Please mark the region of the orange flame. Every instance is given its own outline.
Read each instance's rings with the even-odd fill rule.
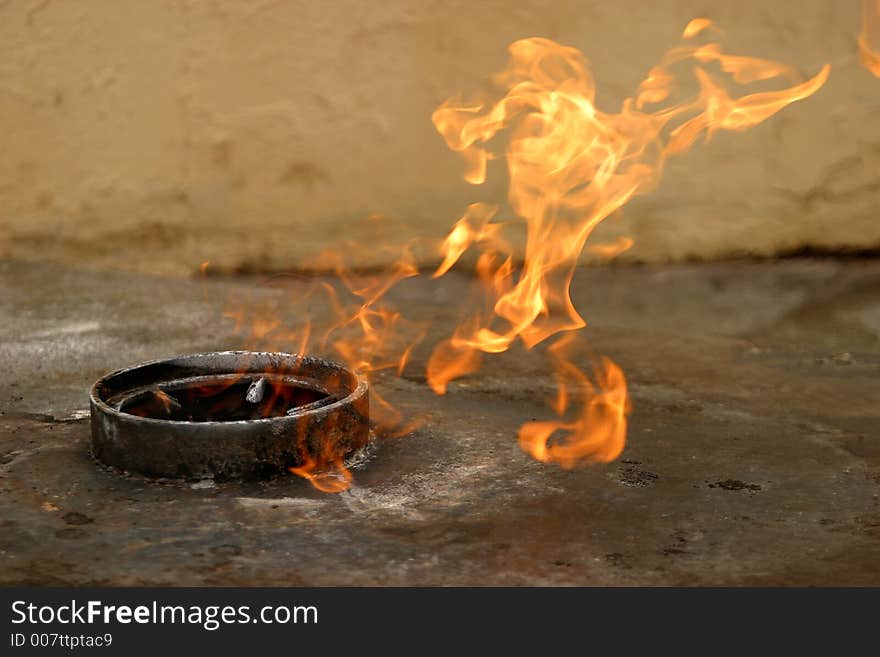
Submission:
[[[406,366],[412,350],[424,337],[425,325],[409,320],[385,301],[386,294],[401,281],[418,274],[412,254],[405,248],[395,254],[396,262],[389,269],[376,273],[359,273],[348,266],[341,250],[330,250],[316,256],[311,269],[330,269],[332,280],[310,280],[304,292],[299,286],[286,302],[301,318],[289,325],[284,320],[285,313],[271,301],[240,303],[224,314],[235,321],[234,332],[244,336],[245,348],[255,350],[283,350],[302,355],[313,351],[331,355],[360,376],[369,380],[386,371],[400,375]],[[291,439],[296,446],[300,464],[288,469],[324,492],[340,492],[349,488],[352,477],[345,465],[344,447],[328,442],[322,443],[320,453],[306,446],[304,436],[296,436]],[[408,418],[372,386],[370,415],[375,432],[386,437],[406,434],[420,424],[420,419]],[[318,324],[307,315],[313,303],[328,310],[330,316]]]
[[[624,448],[626,435],[626,416],[630,409],[625,379],[622,370],[608,358],[601,358],[595,368],[595,387],[583,373],[565,354],[575,333],[566,333],[548,349],[556,367],[557,379],[557,397],[551,405],[558,416],[564,416],[570,404],[570,388],[581,392],[583,406],[578,416],[568,421],[535,421],[526,423],[520,428],[519,439],[521,447],[539,461],[557,463],[564,468],[570,469],[589,462],[609,462],[618,457]],[[559,441],[551,442],[556,434],[563,434]]]
[[[327,493],[338,493],[347,490],[350,486],[353,478],[349,469],[345,467],[342,456],[336,453],[330,454],[323,453],[320,458],[315,458],[307,453],[303,453],[301,466],[288,468],[291,473],[304,478],[320,491]]]
[[[600,112],[595,103],[595,87],[587,62],[579,51],[544,38],[530,38],[511,43],[508,69],[492,79],[499,93],[479,102],[446,101],[432,116],[436,128],[451,149],[464,155],[467,166],[466,180],[476,185],[486,180],[486,163],[498,157],[487,144],[503,130],[510,132],[506,158],[510,183],[508,197],[511,208],[525,223],[525,252],[522,267],[512,268],[512,251],[497,239],[503,224],[492,222],[494,213],[474,212],[474,205],[448,236],[442,247],[443,262],[434,276],[445,274],[472,245],[482,249],[479,270],[492,310],[472,316],[435,349],[428,365],[427,379],[434,392],[444,394],[451,380],[477,370],[481,353],[504,352],[517,338],[529,349],[558,333],[576,331],[587,324],[571,303],[569,288],[574,271],[594,227],[637,194],[646,192],[659,178],[666,157],[684,151],[704,134],[706,139],[719,130],[739,131],[761,122],[791,103],[815,93],[827,80],[829,65],[809,80],[784,89],[731,97],[720,78],[706,68],[713,65],[738,84],[795,76],[790,68],[767,60],[725,54],[717,43],[697,45],[690,41],[713,27],[711,21],[701,17],[690,22],[683,32],[683,43],[669,51],[617,113]],[[628,405],[624,375],[614,363],[603,358],[596,368],[595,385],[563,354],[570,340],[564,338],[549,349],[557,372],[559,395],[553,409],[561,416],[566,412],[570,390],[580,389],[584,408],[577,420],[527,423],[520,432],[520,445],[536,458],[569,467],[588,460],[608,461],[616,457],[623,447]],[[645,107],[667,101],[682,84],[672,67],[689,61],[700,90],[696,96],[650,112]],[[599,255],[613,256],[632,245],[625,237],[615,245],[592,248]],[[559,430],[568,434],[561,442],[550,440]]]
[[[858,44],[861,63],[876,77],[880,77],[880,53],[876,48],[878,26],[880,26],[880,0],[862,0],[862,15],[861,30],[858,36]]]
[[[587,252],[598,256],[603,259],[609,260],[614,258],[624,252],[628,250],[633,246],[634,242],[631,237],[621,236],[614,243],[604,244],[594,244],[586,247]]]
[[[683,39],[689,39],[704,31],[712,26],[712,20],[705,18],[693,18],[688,24],[683,31],[682,36]]]
[[[446,236],[433,278],[443,277],[472,249],[484,297],[482,309],[473,310],[448,338],[435,345],[427,363],[426,378],[434,393],[445,394],[451,381],[479,370],[484,354],[504,352],[519,340],[528,350],[556,336],[546,351],[556,373],[556,396],[550,406],[558,418],[525,423],[518,434],[521,448],[538,460],[570,468],[586,463],[612,461],[624,449],[630,404],[623,370],[606,357],[593,359],[592,376],[588,376],[573,354],[575,336],[587,324],[573,305],[568,288],[584,249],[602,258],[614,257],[634,244],[627,236],[611,244],[586,245],[595,228],[637,194],[646,193],[660,178],[665,160],[719,131],[740,131],[762,122],[791,103],[814,94],[826,81],[830,68],[827,64],[813,78],[799,83],[793,69],[771,61],[726,54],[716,42],[696,43],[718,33],[709,19],[697,17],[684,28],[681,43],[668,52],[617,112],[602,112],[595,103],[595,86],[586,60],[579,51],[544,38],[523,39],[510,45],[510,62],[506,70],[492,78],[495,92],[473,103],[449,99],[432,114],[434,125],[451,149],[460,153],[465,161],[465,181],[477,185],[486,181],[491,161],[504,157],[509,175],[508,202],[519,223],[498,221],[499,205],[472,203]],[[426,326],[406,319],[386,298],[390,289],[419,272],[408,247],[401,249],[390,268],[375,274],[356,273],[337,250],[320,255],[317,270],[331,269],[336,282],[320,281],[296,297],[299,308],[317,295],[330,311],[330,320],[318,326],[305,311],[297,327],[287,328],[276,309],[258,307],[251,317],[241,308],[231,313],[239,330],[249,333],[250,347],[329,351],[367,379],[385,372],[401,375],[415,346],[426,336]],[[300,449],[300,465],[290,470],[326,493],[347,490],[353,479],[335,445],[324,445],[318,454]],[[412,429],[400,411],[373,388],[371,414],[386,431],[401,434]],[[727,89],[732,84],[766,83],[781,77],[790,80],[789,88],[734,96]],[[508,225],[525,229],[525,251],[519,254],[503,235]],[[505,130],[509,141],[503,156],[490,149],[490,143]],[[688,81],[699,89],[687,96]]]

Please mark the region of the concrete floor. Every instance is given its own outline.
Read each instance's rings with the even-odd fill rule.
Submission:
[[[194,351],[240,347],[230,322],[219,317],[231,300],[293,293],[299,282],[267,288],[254,279],[184,280],[95,272],[42,264],[0,261],[0,526],[0,584],[63,585],[704,585],[880,584],[880,260],[792,260],[781,262],[593,269],[579,272],[574,285],[575,302],[587,317],[592,347],[622,364],[629,381],[634,406],[626,451],[616,463],[568,472],[535,462],[520,451],[514,438],[519,423],[546,415],[543,400],[551,394],[552,377],[521,352],[490,359],[481,375],[452,385],[449,395],[438,399],[426,389],[418,366],[409,377],[384,381],[381,388],[431,420],[413,435],[380,444],[357,470],[355,486],[347,493],[325,496],[294,476],[256,483],[158,483],[105,471],[88,456],[87,388],[102,373],[143,360]],[[397,294],[412,312],[436,319],[436,332],[448,331],[455,316],[450,303],[471,284],[467,277],[451,275],[438,283],[410,280]]]

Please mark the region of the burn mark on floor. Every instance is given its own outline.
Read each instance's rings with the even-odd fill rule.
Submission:
[[[672,547],[666,547],[661,550],[661,554],[665,556],[671,556],[675,555],[688,554],[686,550],[680,548]]]
[[[635,467],[641,464],[639,461],[623,460],[620,462],[627,465],[619,468],[615,480],[620,484],[633,487],[647,487],[653,485],[660,476],[655,473]]]
[[[762,488],[759,484],[749,483],[734,479],[726,479],[707,484],[709,488],[719,488],[730,491],[736,491],[747,490],[751,492],[757,492],[762,490]]]
[[[617,552],[604,555],[604,559],[611,567],[627,570],[631,569],[632,567],[629,563],[629,557],[623,553]]]
[[[674,556],[692,554],[689,550],[685,549],[689,542],[688,538],[683,530],[676,530],[672,535],[673,544],[660,549],[659,553],[665,556]]]
[[[63,515],[62,518],[64,522],[70,525],[82,525],[94,523],[94,519],[84,514],[77,512],[68,512]]]

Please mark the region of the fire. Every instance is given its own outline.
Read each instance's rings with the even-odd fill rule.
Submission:
[[[631,237],[621,236],[614,243],[608,244],[593,244],[586,247],[587,252],[598,256],[603,259],[609,260],[614,258],[624,252],[628,250],[633,246],[634,242]]]
[[[385,299],[387,293],[404,279],[419,275],[409,248],[393,254],[396,260],[392,266],[378,273],[363,273],[348,265],[357,256],[344,257],[344,249],[321,252],[308,267],[315,270],[329,269],[332,280],[309,280],[305,291],[298,289],[284,300],[284,305],[295,310],[302,320],[288,325],[280,308],[270,302],[237,303],[225,315],[235,322],[234,331],[244,336],[244,347],[250,350],[282,350],[297,354],[318,353],[330,354],[360,376],[372,380],[386,372],[400,375],[406,366],[412,350],[424,337],[426,325],[408,320]],[[342,446],[324,441],[318,454],[306,443],[303,436],[291,436],[299,461],[299,466],[289,468],[290,472],[306,479],[319,490],[330,493],[340,492],[349,488],[353,477],[345,464],[345,455]],[[422,418],[408,418],[373,387],[370,392],[370,415],[374,432],[384,437],[403,435],[418,427]],[[310,310],[317,306],[329,314],[319,323],[310,317]],[[358,245],[348,245],[348,251],[356,250]],[[380,221],[375,216],[369,221]]]
[[[333,311],[334,320],[324,332],[318,344],[321,351],[331,351],[354,371],[369,379],[380,373],[387,372],[401,375],[406,367],[412,351],[424,338],[426,325],[406,319],[401,312],[388,303],[385,298],[388,292],[401,281],[419,275],[412,252],[405,248],[388,270],[373,275],[357,274],[348,268],[339,252],[329,251],[320,260],[332,263],[336,278],[342,283],[344,297],[334,287],[326,283],[322,285]],[[373,388],[371,392],[371,417],[378,430],[388,435],[400,435],[411,430],[418,422],[407,421],[399,410],[385,399]]]
[[[345,467],[343,459],[333,449],[324,450],[318,459],[307,453],[302,455],[302,464],[297,467],[293,467],[289,469],[291,473],[304,478],[320,491],[327,493],[338,493],[347,490],[350,486],[353,478],[351,472]]]
[[[611,244],[586,245],[595,228],[636,195],[648,192],[660,179],[666,159],[721,131],[741,131],[762,122],[791,103],[812,96],[828,79],[829,65],[802,83],[791,68],[768,60],[727,54],[707,37],[719,33],[708,18],[696,18],[685,27],[681,42],[665,55],[618,111],[600,111],[590,67],[580,51],[544,38],[528,38],[511,43],[508,68],[491,78],[492,91],[473,101],[447,100],[433,114],[432,121],[449,148],[463,156],[466,181],[477,186],[487,179],[491,161],[504,159],[509,177],[508,204],[516,219],[503,222],[500,204],[481,202],[470,205],[443,241],[434,278],[441,278],[472,250],[484,304],[472,310],[448,338],[435,345],[427,362],[426,379],[435,394],[446,394],[451,381],[479,370],[485,354],[502,353],[518,342],[528,349],[547,344],[546,353],[556,374],[556,395],[550,405],[557,418],[525,423],[518,434],[521,447],[538,460],[570,468],[589,462],[609,462],[623,451],[630,403],[623,371],[610,358],[593,358],[590,376],[578,365],[573,346],[586,322],[571,301],[569,285],[584,250],[607,260],[630,248],[634,242],[626,236]],[[316,295],[322,298],[332,317],[320,330],[308,320],[290,330],[272,312],[232,313],[240,328],[250,331],[251,347],[328,351],[370,380],[384,372],[401,375],[428,327],[409,320],[386,299],[390,289],[420,272],[408,248],[403,248],[387,272],[357,276],[337,251],[321,255],[319,270],[330,263],[338,284],[320,282],[298,300],[298,307]],[[301,453],[301,465],[290,470],[330,493],[346,489],[352,481],[341,456],[330,446],[320,454]],[[381,426],[409,431],[401,412],[372,389],[373,413]],[[789,82],[786,88],[733,95],[731,87],[759,82],[764,86],[781,78]],[[520,253],[505,237],[507,228],[523,230],[525,249]],[[502,132],[508,138],[503,153],[492,145]]]
[[[622,370],[606,357],[598,360],[595,373],[596,386],[571,362],[566,352],[576,334],[569,331],[548,348],[556,365],[557,379],[557,397],[551,405],[558,416],[564,416],[568,408],[570,388],[580,392],[585,401],[577,417],[568,421],[555,420],[530,422],[523,425],[519,433],[519,441],[522,449],[541,462],[554,462],[567,469],[573,468],[586,462],[607,462],[615,459],[623,451],[626,435],[626,417],[630,408],[625,379]],[[558,431],[568,435],[568,439],[562,442],[550,442]]]
[[[512,267],[514,252],[497,238],[503,228],[483,206],[472,206],[450,233],[442,248],[443,261],[434,276],[446,273],[469,247],[481,249],[477,270],[489,299],[490,311],[473,315],[435,349],[428,365],[428,383],[437,394],[444,394],[450,381],[478,369],[481,353],[502,353],[518,339],[529,349],[560,333],[564,335],[547,350],[557,372],[558,396],[553,408],[558,416],[565,417],[573,393],[580,393],[581,411],[572,419],[527,423],[520,431],[520,445],[537,459],[570,467],[586,461],[610,461],[618,456],[624,445],[629,404],[622,370],[610,360],[601,358],[595,365],[594,383],[565,355],[572,334],[587,325],[570,300],[569,288],[578,260],[596,226],[636,195],[648,191],[659,179],[666,157],[685,151],[698,139],[721,130],[740,131],[764,121],[790,103],[813,95],[824,83],[831,67],[826,66],[811,79],[777,91],[766,91],[735,97],[726,90],[725,77],[738,84],[797,77],[787,66],[756,58],[727,55],[717,43],[696,43],[696,38],[714,27],[709,19],[697,18],[684,28],[682,43],[670,50],[618,112],[602,112],[595,103],[595,85],[587,62],[579,51],[544,38],[529,38],[511,43],[508,68],[493,78],[494,93],[473,103],[451,98],[433,113],[433,123],[451,149],[462,154],[468,167],[464,179],[476,185],[486,181],[487,162],[500,158],[488,145],[502,131],[509,133],[505,157],[509,176],[508,204],[525,225],[525,253],[521,267]],[[689,63],[700,92],[675,104],[660,106],[686,85],[677,68]],[[611,257],[633,245],[628,237],[615,244],[592,247],[593,252]]]
[[[880,77],[880,52],[876,49],[878,25],[880,27],[880,0],[862,0],[862,15],[861,30],[858,36],[858,44],[861,63],[876,77]]]

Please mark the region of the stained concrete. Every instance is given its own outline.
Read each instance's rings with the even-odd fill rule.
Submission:
[[[429,421],[411,435],[382,442],[356,467],[354,488],[340,495],[323,495],[293,476],[251,483],[157,482],[107,471],[95,465],[88,452],[87,388],[101,373],[145,359],[242,345],[222,311],[245,298],[280,301],[306,283],[297,279],[269,286],[255,279],[177,280],[8,261],[0,263],[0,489],[0,584],[389,585],[880,584],[880,261],[793,260],[773,263],[730,263],[668,267],[619,267],[579,271],[574,284],[575,301],[587,318],[591,347],[622,364],[634,400],[627,449],[615,463],[568,471],[533,461],[516,446],[516,428],[525,420],[547,416],[544,400],[552,394],[552,377],[531,354],[515,353],[487,360],[483,373],[453,384],[448,395],[438,399],[423,385],[421,353],[408,376],[379,382],[381,389]],[[450,330],[455,317],[452,303],[472,282],[454,273],[437,283],[415,278],[396,295],[414,315],[435,319],[435,334]]]

